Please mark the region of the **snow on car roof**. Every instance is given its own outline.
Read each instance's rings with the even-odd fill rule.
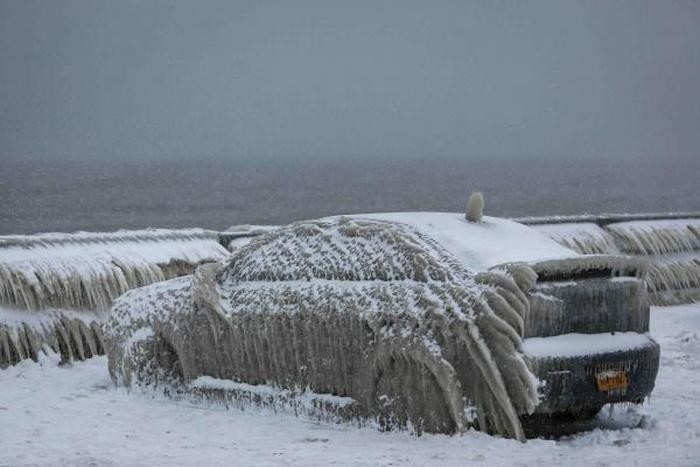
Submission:
[[[544,260],[577,257],[577,253],[560,245],[542,233],[520,223],[500,218],[484,216],[481,223],[472,223],[467,221],[463,213],[427,212],[398,212],[392,213],[355,214],[346,217],[382,220],[409,224],[435,239],[468,267],[477,270],[486,270],[495,265],[510,262],[536,262]]]

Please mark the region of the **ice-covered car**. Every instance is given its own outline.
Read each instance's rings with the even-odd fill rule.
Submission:
[[[583,256],[563,247],[540,233],[516,222],[487,217],[475,224],[453,213],[401,213],[345,216],[295,223],[262,235],[236,251],[222,264],[201,266],[195,274],[130,291],[116,301],[104,331],[111,376],[118,383],[174,386],[197,395],[208,392],[232,394],[234,398],[274,405],[274,399],[304,399],[346,418],[377,420],[382,427],[409,426],[418,431],[455,433],[472,427],[524,440],[522,420],[532,416],[593,415],[606,403],[641,402],[653,389],[659,361],[659,347],[648,334],[649,310],[639,260],[616,256]]]

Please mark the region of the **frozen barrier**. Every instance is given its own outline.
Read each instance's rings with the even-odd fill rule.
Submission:
[[[24,358],[35,358],[39,348],[50,348],[61,353],[64,359],[83,358],[102,353],[101,333],[97,324],[110,307],[113,300],[128,290],[190,273],[200,264],[222,260],[229,253],[220,243],[219,233],[200,229],[174,230],[159,229],[108,233],[93,233],[81,232],[70,234],[56,233],[20,236],[0,236],[0,367],[15,363]]]
[[[628,254],[645,255],[650,259],[648,282],[651,300],[657,304],[677,304],[700,300],[700,218],[690,218],[688,219],[656,220],[644,220],[613,223],[606,226],[621,251]]]
[[[583,254],[614,254],[619,253],[615,245],[614,238],[606,230],[594,223],[587,222],[585,223],[569,223],[532,225],[532,227],[548,236],[562,245]]]
[[[15,364],[22,360],[30,358],[36,361],[40,353],[50,350],[61,356],[62,361],[81,360],[104,353],[100,324],[101,320],[100,316],[94,312],[50,309],[35,311],[18,310],[0,307],[0,369]]]
[[[648,279],[651,300],[654,304],[665,305],[688,303],[700,301],[700,252],[696,251],[695,253],[672,255],[652,256],[652,262],[650,266]]]
[[[686,303],[700,300],[700,213],[667,214],[572,216],[529,218],[515,219],[546,234],[561,244],[583,254],[597,254],[601,253],[635,255],[648,258],[650,264],[647,279],[648,286],[652,303],[659,305]]]
[[[633,221],[607,224],[606,229],[615,239],[621,250],[626,253],[649,255],[660,255],[672,253],[691,252],[700,249],[700,218],[694,219],[655,220]]]

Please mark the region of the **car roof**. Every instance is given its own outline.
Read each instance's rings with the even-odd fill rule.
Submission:
[[[544,234],[522,224],[507,219],[484,216],[482,222],[474,223],[467,221],[463,213],[431,212],[396,212],[384,213],[353,214],[345,217],[388,221],[409,224],[433,238],[471,269],[482,271],[503,263],[516,262],[534,263],[544,260],[578,257],[579,254],[557,243]]]

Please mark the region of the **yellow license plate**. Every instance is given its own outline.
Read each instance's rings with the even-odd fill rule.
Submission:
[[[596,384],[599,391],[609,391],[626,389],[628,385],[628,379],[626,373],[623,371],[613,370],[611,371],[605,371],[596,374]]]

